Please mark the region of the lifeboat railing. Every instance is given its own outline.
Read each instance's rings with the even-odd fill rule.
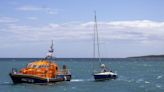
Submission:
[[[12,73],[15,74],[17,73],[17,69],[16,68],[12,68]]]

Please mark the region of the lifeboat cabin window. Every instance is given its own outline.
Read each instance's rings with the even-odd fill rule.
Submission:
[[[31,63],[27,65],[27,68],[31,68],[32,66],[32,64]]]
[[[38,66],[36,65],[31,64],[27,65],[27,68],[38,68]]]
[[[58,71],[58,67],[56,67],[57,72]]]
[[[50,66],[45,65],[42,65],[38,66],[38,68],[48,68]]]

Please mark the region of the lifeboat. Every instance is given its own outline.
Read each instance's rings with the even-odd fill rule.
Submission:
[[[27,65],[26,67],[21,69],[18,72],[16,69],[12,69],[12,72],[10,73],[9,74],[14,84],[15,83],[54,83],[64,81],[70,81],[71,79],[71,74],[67,68],[67,66],[65,65],[63,65],[63,69],[61,71],[60,68],[56,62],[55,64],[55,62],[48,59],[50,56],[47,56],[46,58],[36,61],[32,62],[28,64]],[[51,55],[53,51],[51,50],[48,51],[51,52]]]

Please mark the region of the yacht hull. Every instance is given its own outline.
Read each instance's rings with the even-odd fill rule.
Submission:
[[[94,79],[97,81],[105,80],[116,79],[117,78],[117,74],[105,74],[101,73],[98,73],[94,74]]]

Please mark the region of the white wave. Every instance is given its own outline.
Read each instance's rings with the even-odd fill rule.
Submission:
[[[92,81],[92,79],[72,79],[71,82],[81,82],[88,81]]]
[[[161,85],[160,84],[156,84],[157,89],[158,88],[161,88]]]
[[[159,79],[163,77],[164,76],[159,76],[155,79]]]
[[[72,79],[71,82],[81,82],[85,80],[82,79]]]
[[[12,84],[11,82],[0,82],[0,85]]]
[[[151,83],[149,81],[145,81],[146,84]]]
[[[136,83],[139,83],[145,80],[141,78],[137,80]]]

